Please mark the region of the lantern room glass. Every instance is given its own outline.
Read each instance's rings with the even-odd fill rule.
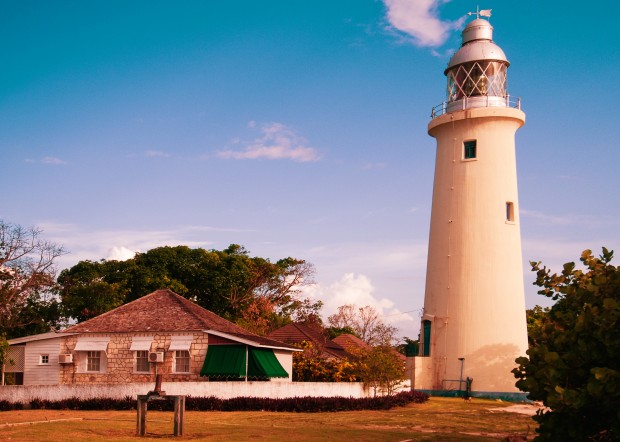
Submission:
[[[447,101],[451,102],[465,98],[479,96],[487,96],[506,97],[507,83],[507,63],[499,61],[475,61],[465,63],[452,67],[447,73]]]

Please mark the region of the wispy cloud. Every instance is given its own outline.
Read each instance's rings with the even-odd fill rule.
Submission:
[[[368,162],[368,163],[363,164],[362,168],[365,170],[381,169],[385,169],[387,167],[387,163],[383,162],[372,163]]]
[[[557,216],[549,215],[539,211],[534,210],[520,209],[520,215],[527,218],[534,219],[544,222],[548,224],[557,225],[563,225],[575,223],[577,220],[575,217],[570,215],[566,216]]]
[[[51,222],[41,222],[36,224],[43,229],[45,238],[64,247],[69,253],[61,258],[58,262],[61,269],[75,265],[79,260],[93,260],[108,259],[123,260],[131,258],[136,252],[144,252],[156,247],[165,246],[175,246],[181,244],[191,247],[199,247],[208,248],[214,245],[214,240],[221,232],[235,233],[244,232],[239,229],[221,228],[206,226],[181,226],[175,229],[132,230],[126,229],[93,229],[83,226],[72,224],[63,224]]]
[[[144,152],[144,156],[151,158],[167,158],[171,156],[171,155],[167,153],[162,151],[152,150],[148,150]]]
[[[39,163],[49,165],[64,165],[68,164],[66,161],[61,159],[57,157],[50,156],[46,156],[39,159],[26,159],[27,164],[28,163]]]
[[[300,162],[318,161],[319,155],[316,149],[307,145],[308,141],[296,134],[294,130],[280,123],[269,123],[263,125],[259,128],[261,135],[250,142],[242,143],[236,140],[234,144],[246,144],[241,150],[228,149],[217,152],[217,157],[224,159],[235,159],[239,160],[248,159],[261,159],[276,160],[285,159]],[[255,128],[256,124],[254,121],[247,125],[251,129]]]
[[[460,28],[466,18],[466,15],[455,21],[442,21],[438,15],[438,7],[451,0],[383,0],[387,8],[387,18],[391,26],[397,30],[406,34],[411,42],[416,45],[422,47],[438,47],[445,43],[451,30]]]

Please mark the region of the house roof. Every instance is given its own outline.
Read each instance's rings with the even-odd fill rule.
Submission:
[[[320,330],[301,323],[290,323],[270,333],[267,337],[291,344],[299,344],[305,341],[310,342],[324,353],[328,357],[332,357],[343,358],[347,357],[345,349],[341,346],[333,341],[326,338]]]
[[[360,350],[369,349],[370,347],[369,345],[356,336],[352,334],[342,334],[333,339],[333,341],[343,347],[346,351],[350,353],[354,353]]]
[[[156,291],[110,311],[66,329],[63,333],[84,333],[183,332],[193,331],[222,333],[233,339],[237,338],[241,341],[252,343],[258,346],[287,349],[297,349],[292,346],[275,340],[257,335],[246,330],[168,289]]]
[[[16,338],[8,340],[9,345],[17,345],[42,340],[61,338],[73,333],[65,333],[61,334],[58,332],[50,332],[39,334]]]

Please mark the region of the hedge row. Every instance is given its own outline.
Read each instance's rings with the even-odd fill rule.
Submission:
[[[214,397],[186,397],[186,410],[191,411],[263,411],[286,412],[323,412],[369,410],[386,410],[399,406],[404,406],[411,403],[422,403],[428,401],[428,395],[424,393],[415,392],[402,392],[394,395],[368,398],[320,397],[304,397],[277,399],[250,397],[241,397],[229,399],[221,399]],[[136,409],[136,400],[128,396],[122,399],[101,398],[89,399],[68,398],[63,400],[53,401],[36,399],[31,401],[29,405],[31,409],[82,410],[127,410]],[[172,411],[174,402],[170,399],[158,399],[149,401],[148,408],[152,410]],[[23,404],[0,401],[0,411],[27,409]]]

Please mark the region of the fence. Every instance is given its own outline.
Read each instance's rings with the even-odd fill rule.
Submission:
[[[284,398],[309,396],[314,397],[347,397],[360,398],[372,396],[372,392],[361,383],[261,382],[164,382],[161,387],[167,394],[200,397],[208,397],[213,396],[223,399],[238,397],[251,397]],[[34,399],[49,400],[54,401],[74,397],[85,399],[101,397],[122,399],[127,396],[134,397],[148,393],[154,388],[154,383],[132,383],[126,384],[57,385],[17,386],[0,386],[0,399],[14,403],[27,403]]]

